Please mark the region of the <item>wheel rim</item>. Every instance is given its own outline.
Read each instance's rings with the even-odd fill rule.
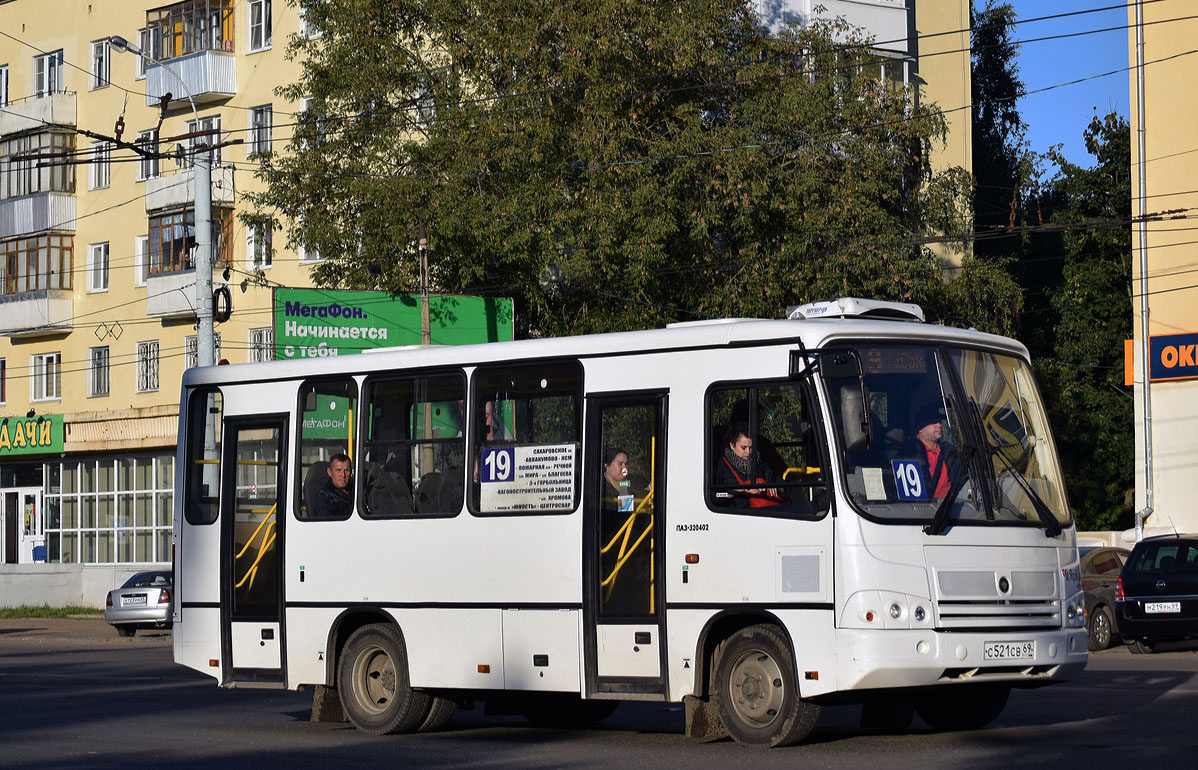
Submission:
[[[1099,646],[1105,648],[1109,643],[1111,635],[1111,629],[1110,622],[1105,612],[1099,612],[1094,618],[1093,622],[1094,628],[1094,636],[1095,640]]]
[[[395,665],[389,654],[379,646],[373,646],[361,652],[355,662],[352,676],[355,700],[366,710],[374,714],[380,714],[388,708],[394,699],[396,687]]]
[[[729,671],[729,699],[737,717],[753,727],[765,727],[777,719],[786,694],[781,666],[768,654],[760,649],[743,652],[736,660]]]

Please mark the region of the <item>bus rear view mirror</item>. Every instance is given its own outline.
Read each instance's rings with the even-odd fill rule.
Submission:
[[[825,380],[838,379],[857,379],[861,377],[862,373],[859,359],[854,351],[834,351],[819,354],[818,367],[820,372]]]

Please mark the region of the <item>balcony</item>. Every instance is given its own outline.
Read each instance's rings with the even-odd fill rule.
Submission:
[[[195,316],[196,277],[194,269],[168,273],[152,274],[147,279],[147,295],[146,312],[148,316],[156,318],[175,318]]]
[[[41,192],[14,198],[0,200],[0,240],[47,231],[75,231],[76,201],[74,195],[60,192]]]
[[[64,334],[72,330],[73,306],[72,292],[68,290],[46,289],[0,296],[0,335],[15,338],[34,337]]]
[[[147,212],[184,207],[192,207],[194,203],[194,170],[189,169],[179,173],[148,179],[145,190],[145,208]],[[212,193],[212,206],[231,205],[235,202],[234,171],[230,166],[211,169]]]
[[[46,122],[55,123],[74,127],[77,121],[76,93],[71,92],[60,92],[9,103],[4,106],[4,112],[0,112],[0,137],[44,127]]]
[[[226,100],[236,95],[236,66],[234,53],[212,50],[203,50],[170,59],[166,64],[171,71],[156,63],[148,63],[146,70],[146,106],[157,107],[163,95],[169,92],[172,97],[168,107],[174,109],[189,107],[188,92],[197,104]]]

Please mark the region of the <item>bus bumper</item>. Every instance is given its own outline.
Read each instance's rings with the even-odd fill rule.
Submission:
[[[1078,674],[1085,666],[1088,658],[1085,628],[1043,631],[988,633],[948,633],[925,630],[839,630],[839,690],[875,689],[986,681],[1005,682],[1017,687],[1066,680]],[[1028,650],[1027,642],[1034,643],[1034,649]],[[1015,658],[1001,656],[1022,655]]]

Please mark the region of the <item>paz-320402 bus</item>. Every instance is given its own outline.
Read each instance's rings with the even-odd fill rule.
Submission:
[[[796,743],[811,731],[822,703],[862,702],[865,717],[901,726],[916,715],[938,729],[977,727],[998,717],[1012,689],[1064,680],[1086,665],[1086,631],[1075,536],[1054,444],[1024,347],[1011,339],[925,323],[917,306],[846,299],[795,308],[786,320],[733,320],[680,324],[659,330],[446,347],[190,370],[184,376],[177,469],[175,659],[230,686],[317,687],[320,697],[338,697],[348,721],[370,733],[418,731],[443,727],[458,703],[479,701],[557,724],[602,719],[623,699],[685,702],[689,735],[728,733],[741,743],[772,746]]]

